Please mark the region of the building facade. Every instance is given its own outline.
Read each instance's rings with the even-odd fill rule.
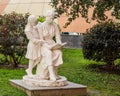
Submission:
[[[52,7],[50,5],[50,0],[0,0],[0,14],[11,13],[13,11],[17,12],[18,13],[24,13],[22,14],[28,13],[33,14],[39,16],[44,16],[47,10],[52,9]],[[62,31],[63,32],[75,32],[82,33],[86,32],[86,29],[90,28],[98,22],[94,21],[91,21],[91,23],[86,23],[85,19],[80,17],[81,18],[79,18],[74,21],[66,28],[63,27],[65,23],[66,21],[67,23],[67,17],[64,15],[63,15],[55,21],[59,24]],[[90,12],[94,9],[91,8],[90,10],[89,17],[93,16],[92,15],[92,12]],[[110,15],[109,11],[107,14]]]

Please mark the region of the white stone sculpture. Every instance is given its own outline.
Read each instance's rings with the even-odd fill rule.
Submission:
[[[67,84],[67,80],[65,77],[59,76],[58,77],[57,70],[58,72],[58,68],[62,63],[63,65],[62,54],[62,50],[61,52],[62,47],[67,43],[62,43],[61,41],[60,32],[58,27],[56,23],[53,22],[55,16],[55,12],[53,10],[49,10],[46,15],[46,18],[45,22],[42,23],[35,26],[37,24],[35,24],[37,19],[35,17],[30,23],[32,25],[33,25],[31,29],[31,27],[27,27],[29,24],[29,20],[30,16],[28,19],[28,24],[27,24],[25,31],[26,34],[28,39],[29,39],[29,43],[27,48],[27,52],[26,56],[29,60],[29,66],[27,70],[26,69],[27,74],[28,75],[23,77],[23,82],[29,85],[34,86],[63,86]],[[37,64],[36,74],[32,75],[32,71],[33,67]],[[55,36],[55,42],[53,39]],[[32,36],[30,36],[30,34],[31,32]],[[36,29],[36,31],[33,30]],[[30,30],[28,31],[26,31],[26,30]]]
[[[30,15],[28,18],[28,22],[25,28],[25,33],[29,41],[27,48],[27,52],[25,57],[29,59],[29,65],[27,70],[26,68],[27,75],[32,75],[32,70],[35,65],[40,61],[41,51],[41,47],[40,42],[41,44],[40,40],[39,35],[37,31],[37,27],[35,26],[37,23],[37,17],[34,15]]]

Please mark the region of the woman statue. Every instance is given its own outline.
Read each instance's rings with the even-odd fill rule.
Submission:
[[[46,15],[46,19],[43,23],[42,22],[38,28],[39,36],[40,40],[44,42],[41,47],[41,57],[42,55],[41,61],[37,68],[36,74],[40,76],[42,78],[49,78],[51,80],[55,81],[60,78],[59,77],[57,74],[57,70],[59,66],[63,63],[62,56],[61,48],[56,49],[52,49],[52,46],[56,44],[56,43],[58,44],[62,44],[60,34],[59,27],[58,29],[57,23],[56,25],[53,21],[55,16],[55,12],[53,10],[49,10]],[[40,71],[42,70],[45,72]],[[42,69],[44,68],[45,70]]]

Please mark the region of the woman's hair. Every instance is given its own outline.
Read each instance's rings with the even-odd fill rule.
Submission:
[[[52,17],[50,16],[55,17],[56,14],[54,10],[48,10],[46,13],[46,17]]]

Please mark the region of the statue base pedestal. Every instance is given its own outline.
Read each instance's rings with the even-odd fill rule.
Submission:
[[[29,96],[87,96],[87,87],[83,85],[70,82],[67,81],[67,85],[66,86],[58,87],[32,87],[27,85],[23,83],[23,80],[10,80],[10,84],[15,87],[17,87],[17,88],[22,90]]]
[[[31,86],[39,87],[44,86],[57,87],[63,86],[67,85],[67,79],[65,77],[61,76],[58,76],[61,78],[55,81],[42,79],[36,76],[37,75],[29,76],[25,75],[27,76],[23,76],[23,82],[27,85],[33,87]]]

